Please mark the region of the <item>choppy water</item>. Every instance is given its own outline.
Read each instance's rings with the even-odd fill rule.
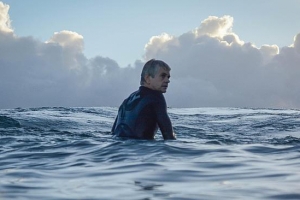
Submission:
[[[159,133],[154,141],[113,138],[109,133],[117,112],[117,108],[99,107],[101,108],[54,108],[16,109],[0,110],[0,199],[103,199],[238,199],[300,199],[300,111],[296,110],[248,109],[224,108],[202,108],[180,109],[172,108],[168,110],[178,139],[174,141],[164,141]]]

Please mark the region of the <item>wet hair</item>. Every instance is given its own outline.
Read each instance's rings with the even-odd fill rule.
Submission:
[[[160,68],[164,68],[165,70],[170,71],[171,69],[168,64],[167,65],[164,61],[152,59],[148,61],[147,61],[144,66],[142,71],[141,76],[140,85],[143,85],[146,81],[145,82],[145,77],[146,75],[150,75],[153,79],[157,73],[158,72]]]

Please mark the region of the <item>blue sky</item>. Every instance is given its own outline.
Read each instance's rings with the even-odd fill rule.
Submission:
[[[162,1],[130,0],[105,0],[0,0],[0,108],[55,106],[119,106],[125,98],[139,86],[140,73],[145,61],[154,58],[167,62],[171,67],[171,83],[165,96],[170,107],[223,107],[300,108],[300,0],[218,0],[197,1],[193,0],[166,0]]]
[[[238,34],[240,38],[246,42],[250,42],[260,46],[264,44],[276,44],[280,47],[289,45],[293,42],[293,38],[300,30],[300,24],[296,22],[300,19],[300,0],[232,0],[228,1],[218,0],[187,0],[189,1],[157,0],[150,1],[142,0],[128,0],[124,1],[114,0],[107,1],[101,0],[16,0],[2,0],[11,7],[9,13],[12,21],[12,27],[18,36],[31,36],[42,41],[46,41],[56,32],[64,30],[68,30],[76,32],[84,37],[85,48],[84,51],[87,57],[93,57],[97,55],[106,56],[116,60],[122,67],[132,63],[137,59],[141,59],[144,53],[144,46],[152,36],[159,35],[164,32],[176,36],[192,30],[200,25],[201,21],[212,15],[220,17],[224,15],[231,15],[234,19],[234,24],[233,28],[234,32]]]

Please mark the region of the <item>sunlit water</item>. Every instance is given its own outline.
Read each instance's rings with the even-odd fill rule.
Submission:
[[[226,108],[198,108],[182,109],[170,108],[168,111],[178,138],[174,141],[164,141],[159,132],[154,141],[115,138],[110,135],[110,130],[117,112],[117,108],[101,107],[99,108],[54,108],[16,109],[0,110],[0,200],[15,199],[166,199],[300,199],[300,111],[295,110],[248,109]]]

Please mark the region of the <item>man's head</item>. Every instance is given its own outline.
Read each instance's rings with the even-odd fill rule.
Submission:
[[[150,59],[144,66],[141,75],[141,79],[140,83],[141,85],[151,89],[165,93],[167,89],[170,77],[170,72],[171,68],[164,62],[160,60]]]

